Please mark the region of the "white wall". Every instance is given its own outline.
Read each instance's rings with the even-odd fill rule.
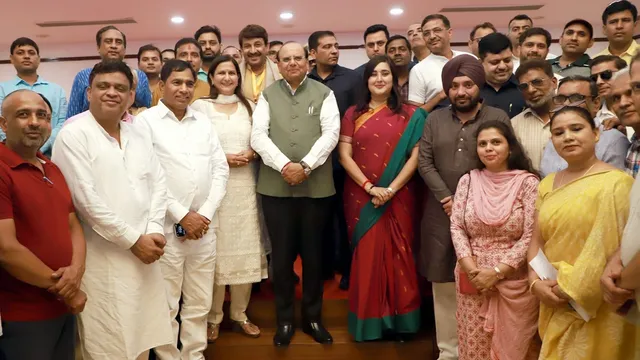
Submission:
[[[41,63],[39,73],[46,80],[57,83],[64,88],[68,96],[76,73],[80,70],[94,65],[96,61],[91,60],[87,61],[69,61]],[[89,42],[78,44],[44,44],[40,46],[40,53],[43,58],[90,56],[97,55],[95,43]],[[354,68],[367,61],[364,49],[341,50],[340,57],[340,64],[346,67]],[[138,47],[148,43],[152,43],[161,49],[172,48],[175,43],[173,40],[164,40],[152,41],[129,41],[127,54],[136,54]],[[337,35],[340,45],[359,45],[363,43],[361,33],[343,33]],[[0,82],[10,79],[16,74],[13,65],[3,63],[0,67]],[[278,39],[284,41],[292,40],[306,43],[308,35],[294,35],[278,36],[270,36],[271,40]],[[467,42],[470,29],[454,30],[453,42]],[[588,54],[596,54],[606,47],[606,43],[596,43]],[[0,59],[9,59],[9,44],[0,45],[0,49],[6,49],[4,53],[0,55]],[[558,44],[552,44],[550,53],[558,55],[562,54]],[[136,59],[127,59],[127,63],[135,68],[137,64]],[[555,39],[561,32],[561,28],[551,32]],[[468,51],[467,46],[454,48],[457,50]],[[405,30],[391,31],[391,33],[405,34]],[[234,42],[229,44],[238,46]]]

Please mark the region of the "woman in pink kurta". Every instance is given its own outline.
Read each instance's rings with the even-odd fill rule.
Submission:
[[[451,233],[458,260],[455,274],[457,294],[457,317],[460,360],[513,360],[536,359],[538,350],[534,340],[537,328],[538,301],[528,290],[526,256],[533,229],[536,196],[539,180],[510,127],[504,123],[493,121],[481,125],[477,133],[477,151],[482,164],[476,169],[462,177],[456,190],[451,218]]]

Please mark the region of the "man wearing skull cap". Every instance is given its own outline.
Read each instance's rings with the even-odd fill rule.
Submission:
[[[479,162],[476,147],[476,131],[483,122],[494,120],[501,121],[511,126],[509,116],[502,110],[484,105],[480,96],[480,89],[485,81],[484,69],[479,60],[469,55],[460,55],[449,61],[444,67],[442,73],[443,89],[451,104],[449,107],[438,109],[428,116],[419,147],[419,173],[430,190],[424,205],[424,213],[421,225],[421,243],[418,263],[420,274],[433,283],[433,291],[438,345],[442,355],[450,354],[451,359],[457,353],[456,314],[456,291],[454,279],[454,270],[456,263],[456,256],[450,233],[450,216],[454,195],[459,180],[463,174],[475,168]]]

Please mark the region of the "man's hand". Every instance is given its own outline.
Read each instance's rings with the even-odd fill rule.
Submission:
[[[84,270],[76,266],[69,266],[60,268],[52,274],[52,279],[58,283],[48,289],[50,292],[54,293],[60,297],[67,299],[68,298],[73,298],[79,290]]]
[[[249,158],[242,153],[238,154],[226,154],[226,158],[229,166],[232,167],[240,167],[245,166],[250,163],[249,162]]]
[[[187,234],[186,239],[191,240],[196,240],[202,238],[206,233],[209,229],[210,221],[201,215],[193,211],[189,211],[189,213],[180,221],[180,225],[183,227]]]
[[[620,288],[616,285],[616,280],[620,279],[623,268],[623,266],[619,250],[610,258],[600,279],[604,299],[606,302],[618,307],[622,306],[626,301],[634,296],[634,292],[626,289]]]
[[[449,196],[444,198],[440,201],[446,214],[450,217],[452,212],[452,208],[453,202],[452,196]]]
[[[157,233],[150,233],[152,234],[148,234],[154,241],[157,246],[163,250],[166,245],[166,240],[164,236],[164,235]]]
[[[305,181],[307,177],[304,172],[304,168],[298,163],[290,163],[283,169],[282,174],[283,178],[288,184],[292,186],[297,185]]]
[[[256,153],[252,150],[251,149],[240,152],[238,155],[244,158],[248,161],[248,163],[256,159]]]
[[[160,259],[160,258],[164,253],[163,249],[157,245],[153,237],[149,235],[141,235],[135,244],[130,249],[134,255],[138,258],[145,264],[150,264]]]
[[[619,119],[615,117],[611,117],[603,121],[603,124],[602,122],[605,131],[608,130],[610,130],[616,128],[621,125],[621,123]]]
[[[76,294],[72,298],[68,299],[65,298],[64,302],[71,312],[72,314],[76,315],[83,311],[87,300],[87,296],[82,290],[78,290]]]

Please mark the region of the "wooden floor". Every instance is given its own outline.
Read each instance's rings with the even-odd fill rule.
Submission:
[[[428,297],[423,308],[423,329],[413,340],[402,343],[390,341],[379,341],[363,343],[355,343],[347,329],[348,302],[347,293],[337,289],[338,277],[334,282],[328,282],[325,286],[326,291],[323,307],[323,322],[334,338],[333,345],[322,345],[315,343],[311,337],[303,333],[299,326],[300,320],[300,301],[296,301],[296,319],[297,329],[290,346],[283,348],[274,347],[272,340],[276,326],[275,307],[269,290],[254,295],[247,311],[248,318],[261,328],[262,333],[259,338],[253,339],[231,331],[228,319],[223,322],[219,339],[205,351],[205,358],[211,360],[265,360],[308,359],[383,360],[417,359],[428,360],[437,359],[433,321],[433,305]],[[228,303],[225,303],[225,313],[228,313]],[[297,290],[298,300],[300,294]]]

